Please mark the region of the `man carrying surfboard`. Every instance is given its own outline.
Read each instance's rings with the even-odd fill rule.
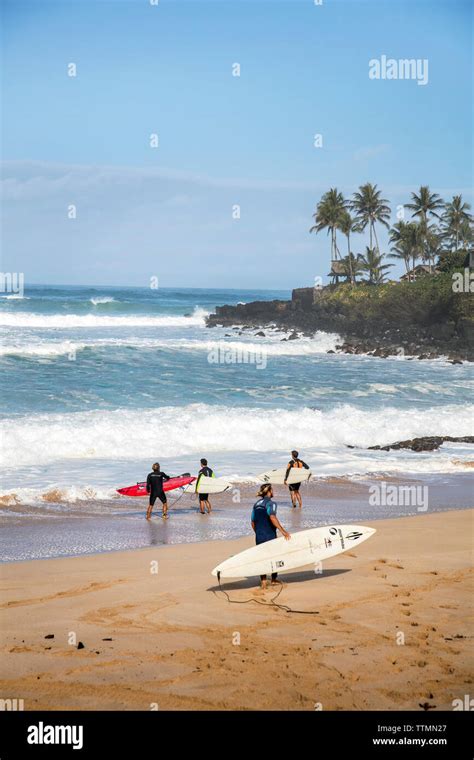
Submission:
[[[277,538],[277,528],[281,533],[287,541],[292,537],[281,525],[276,515],[277,509],[277,504],[272,500],[273,494],[272,484],[265,484],[260,487],[257,495],[259,498],[252,508],[251,521],[252,527],[255,533],[256,543],[258,545]],[[260,575],[261,589],[266,589],[267,585],[267,575]],[[277,580],[277,573],[272,573],[271,578],[271,583],[274,584]]]
[[[308,465],[300,459],[298,451],[294,450],[291,453],[292,458],[287,467],[284,483],[286,486],[288,477],[292,468],[302,468],[309,469]],[[296,502],[298,502],[300,508],[302,508],[302,498],[299,491],[300,487],[300,483],[294,483],[289,485],[289,489],[293,508],[296,508]]]
[[[152,466],[152,472],[148,474],[146,484],[146,489],[149,494],[149,505],[147,510],[146,519],[150,520],[154,504],[157,498],[162,502],[162,515],[163,519],[168,519],[168,508],[166,496],[163,487],[163,482],[170,480],[170,477],[160,470],[160,464],[155,462]]]
[[[201,477],[214,477],[214,472],[208,465],[207,459],[203,458],[200,460],[201,468],[199,471],[198,476],[196,483],[196,492],[198,492],[199,501],[200,513],[205,515],[206,507],[209,514],[212,508],[209,499],[209,493],[201,493],[197,491]]]

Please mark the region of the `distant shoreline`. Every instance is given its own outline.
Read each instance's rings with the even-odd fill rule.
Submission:
[[[294,289],[290,300],[256,301],[244,304],[217,306],[215,312],[206,318],[207,327],[223,326],[241,330],[254,329],[265,332],[270,326],[292,335],[281,340],[297,340],[301,335],[312,336],[318,331],[336,333],[341,336],[341,342],[332,353],[367,354],[382,358],[394,356],[423,359],[446,358],[450,363],[474,362],[474,327],[471,293],[464,293],[448,300],[445,289],[450,287],[450,275],[441,275],[424,281],[367,286],[359,284],[354,287],[347,285],[326,286],[320,289],[310,287]],[[457,313],[461,297],[467,315]]]

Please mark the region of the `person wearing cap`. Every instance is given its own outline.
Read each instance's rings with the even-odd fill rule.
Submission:
[[[255,535],[257,545],[277,538],[277,529],[281,532],[285,539],[288,540],[292,537],[281,525],[276,515],[277,511],[277,504],[273,500],[273,489],[271,484],[264,484],[260,488],[257,494],[258,500],[253,507],[251,517],[251,522]],[[266,589],[267,585],[267,575],[260,575],[261,589]],[[277,573],[272,573],[271,578],[271,584],[277,583]]]

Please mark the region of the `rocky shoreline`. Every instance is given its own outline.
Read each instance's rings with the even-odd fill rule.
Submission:
[[[392,320],[376,319],[361,319],[359,315],[351,314],[349,310],[329,308],[323,299],[314,299],[314,288],[294,289],[291,301],[276,300],[270,301],[256,301],[251,303],[216,307],[216,313],[208,316],[206,321],[209,328],[218,326],[229,327],[240,333],[249,330],[255,330],[254,337],[265,337],[265,329],[279,330],[287,335],[281,340],[296,340],[302,336],[311,337],[318,331],[337,333],[342,341],[330,353],[364,354],[384,358],[392,356],[404,356],[408,359],[425,359],[446,358],[451,364],[460,364],[466,361],[474,361],[474,337],[470,320],[456,325],[452,324],[447,320],[427,325],[411,324],[400,320],[395,326]]]

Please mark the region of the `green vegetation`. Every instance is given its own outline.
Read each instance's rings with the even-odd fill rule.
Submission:
[[[354,324],[371,322],[375,323],[386,322],[397,325],[409,324],[422,326],[450,322],[456,325],[463,318],[473,319],[472,296],[468,293],[453,293],[452,270],[438,274],[436,277],[423,277],[413,282],[409,281],[381,284],[375,287],[367,283],[359,283],[355,288],[349,283],[323,288],[315,305],[316,309],[345,315]]]

